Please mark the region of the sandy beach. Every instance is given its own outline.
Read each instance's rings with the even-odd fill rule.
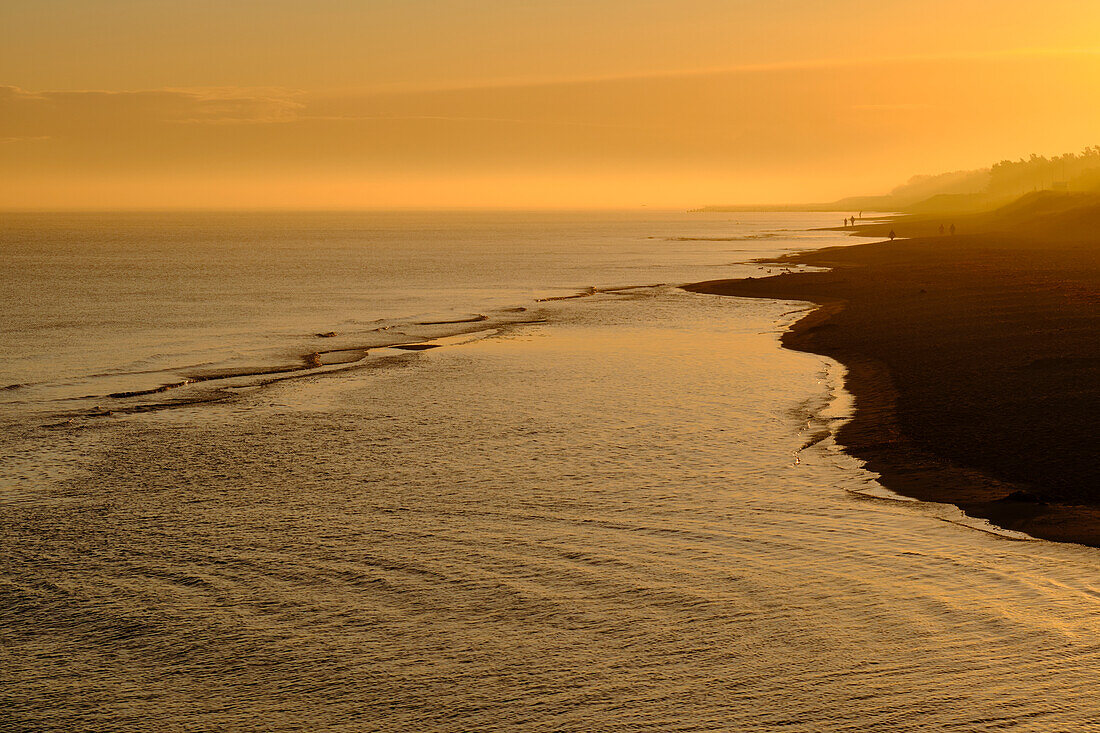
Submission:
[[[782,339],[788,348],[830,356],[848,367],[847,386],[856,399],[855,417],[837,435],[841,444],[880,475],[887,488],[918,499],[954,503],[970,514],[1037,537],[1100,546],[1100,473],[1096,464],[1094,423],[1100,404],[1100,250],[1087,213],[1073,206],[1073,214],[1047,221],[1040,236],[1025,212],[1016,223],[1003,216],[971,221],[987,231],[953,236],[931,236],[826,249],[783,257],[776,264],[827,267],[828,271],[787,273],[765,278],[703,282],[687,286],[690,291],[730,296],[811,301],[822,306],[795,324]],[[911,220],[895,226],[922,231],[935,230],[934,222]]]

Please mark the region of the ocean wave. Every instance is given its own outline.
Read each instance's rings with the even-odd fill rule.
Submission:
[[[422,315],[366,322],[368,329],[322,332],[332,348],[304,351],[288,362],[285,356],[278,362],[264,364],[264,354],[234,353],[232,360],[250,359],[254,364],[244,366],[208,361],[179,367],[128,371],[114,370],[85,375],[53,386],[71,393],[78,385],[88,387],[75,395],[46,397],[45,402],[65,403],[71,406],[60,412],[50,411],[42,427],[57,429],[80,426],[80,420],[225,401],[252,389],[287,380],[340,372],[352,368],[394,365],[393,359],[411,359],[420,353],[496,335],[502,328],[548,323],[547,314],[520,305],[457,317]],[[126,386],[126,381],[145,381],[163,374],[163,381],[153,384]],[[114,389],[95,390],[96,385],[112,385]],[[103,399],[111,402],[109,410],[100,406]],[[302,338],[316,338],[316,334],[302,334]]]
[[[452,318],[442,317],[435,320],[416,321],[414,325],[446,325],[451,324],[481,322],[488,320],[488,316],[481,314],[471,314],[473,315]]]
[[[708,242],[721,242],[752,241],[772,239],[781,237],[790,239],[789,235],[779,232],[764,232],[755,234],[724,237],[667,237],[664,241],[689,242],[693,241]]]
[[[121,367],[72,377],[53,383],[43,383],[43,390],[33,392],[39,408],[51,427],[66,427],[72,418],[87,419],[223,401],[237,397],[246,391],[283,381],[369,366],[397,364],[391,360],[412,359],[419,354],[495,335],[503,329],[550,323],[552,313],[540,308],[516,305],[469,313],[434,313],[356,321],[348,319],[335,328],[320,329],[295,335],[289,334],[276,346],[266,334],[253,335],[252,347],[242,346],[221,359],[196,360],[192,351],[188,364],[159,368],[135,368],[167,357],[161,352],[138,357]],[[533,300],[543,304],[599,296],[620,298],[637,297],[650,290],[668,286],[662,282],[635,285],[587,286],[570,295],[550,296]],[[330,348],[305,348],[293,355],[294,343],[303,346],[322,337]],[[67,405],[64,410],[49,410],[48,404]],[[4,388],[13,391],[26,385],[22,383]]]

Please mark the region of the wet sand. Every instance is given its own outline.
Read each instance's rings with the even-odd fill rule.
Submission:
[[[1100,472],[1097,467],[1095,422],[1100,409],[1100,248],[1096,234],[1075,237],[1029,235],[990,234],[917,238],[834,248],[786,256],[774,264],[828,267],[829,271],[788,273],[757,279],[709,281],[686,286],[689,291],[730,296],[811,301],[821,306],[795,324],[782,338],[788,348],[834,357],[848,368],[847,386],[856,399],[856,415],[838,434],[839,443],[881,475],[882,484],[895,492],[923,500],[954,503],[971,515],[1041,538],[1100,546]]]

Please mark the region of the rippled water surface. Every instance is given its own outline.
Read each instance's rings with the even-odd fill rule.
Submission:
[[[0,475],[0,730],[464,731],[477,730],[1093,731],[1100,713],[1100,584],[1096,550],[1022,539],[969,520],[952,508],[894,499],[832,442],[831,433],[849,410],[839,365],[778,347],[777,334],[803,305],[694,295],[672,287],[680,281],[754,272],[737,261],[789,248],[833,243],[831,236],[790,231],[825,221],[806,216],[696,219],[685,215],[494,221],[450,216],[427,226],[391,221],[390,246],[453,248],[438,264],[379,262],[361,252],[354,232],[314,226],[313,243],[332,272],[339,250],[391,275],[357,291],[355,271],[331,274],[303,251],[303,222],[233,225],[220,247],[253,246],[241,260],[303,261],[300,281],[279,270],[269,289],[280,308],[249,310],[265,276],[243,264],[234,279],[165,257],[134,263],[124,277],[208,294],[174,307],[160,285],[89,295],[95,277],[77,277],[76,223],[57,221],[69,259],[49,264],[50,242],[26,229],[6,228],[4,247],[24,260],[6,280],[48,286],[52,266],[85,285],[100,335],[61,322],[66,311],[60,291],[31,294],[48,305],[5,302],[8,323],[25,321],[4,352],[5,381],[31,385],[6,392]],[[104,387],[171,383],[196,363],[269,368],[316,349],[322,328],[365,354],[335,366],[198,383],[209,402],[165,401],[170,392],[111,398]],[[140,257],[143,234],[101,222],[87,232],[94,258]],[[204,241],[212,230],[168,220],[165,242]],[[71,333],[52,355],[29,332]],[[389,341],[377,341],[362,324],[383,323]],[[454,314],[487,318],[442,326]],[[438,348],[400,350],[395,342]]]

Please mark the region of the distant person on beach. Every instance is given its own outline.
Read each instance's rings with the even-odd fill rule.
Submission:
[[[892,242],[894,240],[896,235],[894,230],[891,229],[888,236]]]
[[[956,232],[956,228],[954,223],[953,222],[950,226],[950,234],[953,236]]]
[[[944,235],[945,231],[944,225],[941,223],[939,227],[939,235]]]

